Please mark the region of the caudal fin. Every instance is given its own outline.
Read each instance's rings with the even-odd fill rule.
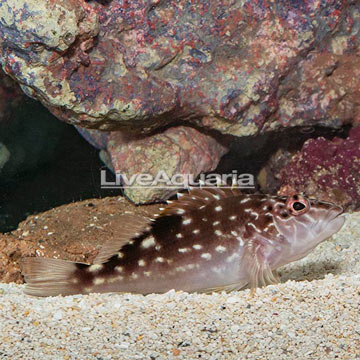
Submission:
[[[21,270],[26,283],[25,293],[29,295],[43,297],[47,296],[68,295],[76,294],[80,292],[79,286],[74,281],[74,273],[77,268],[75,262],[56,259],[37,257],[28,257],[22,259],[20,263]]]

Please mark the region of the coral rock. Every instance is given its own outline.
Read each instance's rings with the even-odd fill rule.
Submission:
[[[257,1],[247,0],[193,1],[123,0],[101,1],[70,0],[7,0],[0,3],[0,61],[6,72],[19,81],[27,94],[40,100],[59,118],[80,126],[105,130],[131,128],[139,132],[145,132],[179,120],[191,122],[237,136],[251,135],[280,126],[304,125],[315,120],[324,125],[339,126],[344,120],[359,118],[358,109],[352,102],[357,102],[358,76],[359,13],[360,3],[343,0],[295,1]],[[354,84],[343,86],[341,74],[335,74],[334,81],[329,81],[309,70],[315,65],[320,74],[330,74],[336,66],[344,70],[348,70]],[[347,110],[343,117],[341,110],[334,110],[340,101]],[[328,119],[323,115],[331,108],[336,112]],[[298,108],[292,99],[301,99]],[[353,61],[357,62],[348,69],[346,65]],[[318,85],[318,79],[327,83]]]
[[[211,137],[203,134],[193,128],[185,127],[174,127],[162,132],[149,137],[134,139],[128,139],[125,135],[120,132],[111,132],[109,136],[108,151],[110,153],[114,170],[119,172],[129,179],[133,176],[139,174],[148,174],[155,178],[161,171],[169,178],[177,174],[187,175],[192,174],[195,178],[202,172],[207,172],[215,169],[221,157],[227,152],[227,148],[219,143]],[[167,199],[181,187],[169,189],[164,186],[163,188],[149,187],[139,187],[135,182],[132,186],[125,187],[124,192],[127,197],[137,204],[163,200]]]
[[[345,139],[335,138],[331,141],[324,138],[312,139],[308,140],[304,145],[301,151],[296,154],[292,158],[281,170],[278,175],[281,185],[279,193],[284,195],[296,192],[303,192],[307,195],[326,201],[331,201],[339,204],[350,210],[360,209],[360,149],[359,145],[360,141],[360,126],[350,130],[349,136]]]

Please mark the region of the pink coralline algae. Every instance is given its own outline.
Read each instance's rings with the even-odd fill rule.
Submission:
[[[163,171],[169,179],[175,175],[184,175],[191,174],[196,178],[200,173],[214,170],[220,159],[227,151],[226,147],[222,145],[210,136],[201,133],[195,129],[188,127],[173,127],[163,132],[147,137],[132,138],[120,132],[110,132],[107,150],[110,155],[113,168],[129,179],[135,174],[148,174],[155,178]],[[125,187],[124,192],[126,196],[136,203],[143,203],[166,199],[177,192],[181,187],[169,189],[159,187],[161,183],[156,184],[158,187],[139,189],[137,182],[131,186]]]
[[[360,204],[360,126],[350,130],[349,136],[345,139],[335,138],[332,140],[327,140],[323,138],[311,139],[306,142],[301,151],[294,155],[287,165],[283,167],[278,175],[281,185],[279,193],[287,195],[296,192],[303,192],[307,195],[323,200],[337,203],[351,210],[359,210]]]
[[[359,43],[360,3],[343,0],[293,1],[283,0],[207,1],[114,0],[110,1],[61,0],[7,0],[0,3],[0,62],[6,72],[19,81],[27,94],[40,100],[59,118],[79,126],[104,130],[114,130],[128,128],[144,133],[180,120],[234,135],[245,136],[282,126],[302,125],[316,120],[323,125],[340,126],[344,120],[339,113],[324,117],[336,99],[345,98],[351,102],[351,92],[356,90],[358,66],[352,67],[354,86],[347,87],[334,81],[324,86],[311,82],[303,84],[317,74],[302,73],[304,60],[310,69],[312,62],[317,61],[316,53],[333,54],[335,65],[325,63],[320,66],[317,80],[321,80],[350,56],[358,63],[356,53]],[[298,107],[292,99],[302,99]]]

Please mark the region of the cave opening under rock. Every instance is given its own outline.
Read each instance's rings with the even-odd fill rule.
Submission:
[[[109,196],[122,196],[122,189],[101,189],[101,170],[106,168],[106,180],[111,181],[116,180],[114,174],[108,170],[99,157],[99,151],[83,139],[73,126],[61,122],[48,112],[41,104],[27,98],[24,104],[15,115],[15,121],[11,121],[11,128],[0,128],[0,141],[6,145],[13,155],[12,161],[5,165],[0,174],[0,232],[8,232],[17,228],[18,224],[31,214],[36,214],[64,204],[92,198],[101,198]],[[337,130],[317,127],[301,131],[297,128],[288,129],[278,132],[262,134],[254,137],[250,136],[241,138],[231,137],[229,151],[222,159],[214,173],[228,174],[235,170],[238,174],[247,173],[257,176],[272,155],[281,148],[291,151],[299,150],[307,139],[321,136],[330,139],[336,136],[345,138],[350,128],[346,127]],[[260,185],[256,184],[254,191],[261,191]]]

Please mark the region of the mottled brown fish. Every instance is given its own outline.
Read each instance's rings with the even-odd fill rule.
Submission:
[[[259,286],[277,281],[274,272],[278,267],[306,256],[313,248],[339,230],[344,222],[343,209],[333,204],[308,199],[300,195],[285,197],[239,194],[234,190],[217,188],[215,189],[194,189],[169,204],[154,220],[135,217],[128,217],[120,239],[115,240],[105,245],[92,265],[77,263],[61,260],[35,257],[22,259],[23,274],[27,283],[25,292],[30,295],[43,296],[65,295],[96,292],[131,292],[144,294],[165,292],[171,289],[189,291],[207,291],[240,289],[249,283],[253,289]]]

